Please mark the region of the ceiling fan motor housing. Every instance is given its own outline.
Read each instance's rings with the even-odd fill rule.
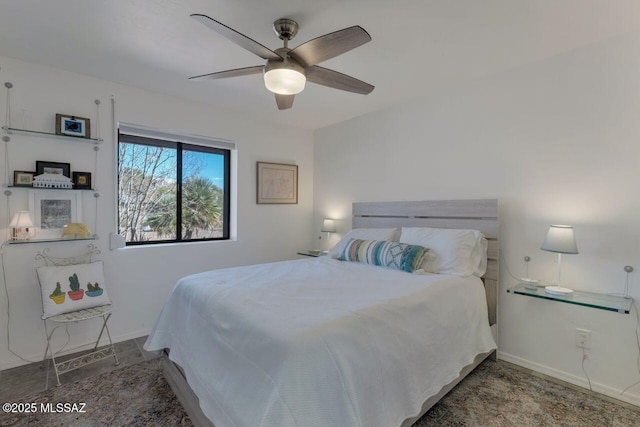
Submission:
[[[273,28],[275,32],[281,40],[290,40],[294,38],[298,31],[299,26],[296,21],[286,18],[281,18],[276,20],[273,24]]]

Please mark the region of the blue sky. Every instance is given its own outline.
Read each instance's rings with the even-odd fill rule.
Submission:
[[[224,188],[224,158],[222,155],[190,151],[190,155],[198,156],[203,167],[199,175],[208,179],[220,188]]]
[[[185,179],[194,174],[190,169],[194,169],[198,171],[198,176],[209,179],[215,185],[224,190],[224,156],[220,154],[197,151],[185,149],[183,152],[183,175]],[[166,149],[135,144],[125,144],[124,158],[119,160],[126,166],[135,168],[138,167],[142,169],[149,156],[155,161],[157,155],[162,156],[162,162],[161,171],[167,179],[176,180],[175,165],[177,153],[176,149]]]

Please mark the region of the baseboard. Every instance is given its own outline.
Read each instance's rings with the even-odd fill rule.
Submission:
[[[144,336],[150,334],[150,328],[141,330],[130,332],[116,336],[112,336],[113,344]],[[69,347],[55,356],[64,355],[90,349],[95,345],[95,340],[93,343],[88,343]],[[13,359],[12,360],[0,362],[0,371],[28,364],[31,363],[23,361],[12,355]],[[27,355],[21,353],[15,349],[12,349],[23,357],[36,362],[41,362],[44,356],[43,352]],[[104,335],[101,341],[102,346],[106,341]],[[47,341],[43,340],[43,351]]]
[[[560,380],[583,388],[589,393],[589,385],[586,378],[573,375],[544,365],[533,362],[523,358],[499,351],[498,354],[498,359],[511,363]],[[640,407],[640,395],[634,394],[628,391],[621,396],[622,389],[618,389],[591,381],[591,385],[594,392]]]

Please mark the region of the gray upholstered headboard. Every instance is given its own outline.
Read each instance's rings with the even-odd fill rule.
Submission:
[[[352,228],[420,227],[467,229],[473,229],[482,232],[488,241],[488,264],[486,273],[482,278],[485,284],[490,325],[497,324],[497,313],[499,289],[498,280],[499,276],[498,203],[497,199],[481,199],[475,200],[418,201],[400,202],[387,202],[353,203],[352,210]]]

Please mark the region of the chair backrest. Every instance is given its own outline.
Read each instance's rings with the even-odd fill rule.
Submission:
[[[49,252],[51,248],[46,248],[36,254],[35,259],[44,261],[45,266],[64,266],[90,263],[94,261],[94,257],[100,254],[101,252],[95,245],[89,244],[86,251],[81,255],[70,257],[58,257],[52,256]]]
[[[85,252],[80,255],[69,257],[59,257],[50,255],[48,248],[36,253],[36,260],[43,261],[46,265],[36,268],[38,280],[40,284],[43,310],[43,319],[67,313],[75,312],[86,309],[111,304],[105,285],[105,281],[102,262],[93,258],[101,253],[98,248],[90,244]]]

